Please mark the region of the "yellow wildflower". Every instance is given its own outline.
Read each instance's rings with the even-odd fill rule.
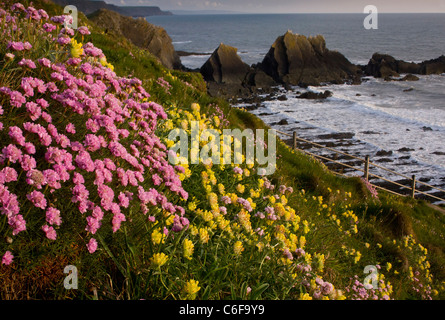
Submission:
[[[190,260],[192,259],[191,255],[192,257],[194,250],[194,246],[192,241],[188,239],[184,239],[183,244],[183,248],[184,252],[183,254],[186,259]]]
[[[245,186],[241,184],[238,184],[236,188],[237,191],[241,194],[243,194],[245,190]]]
[[[151,237],[152,241],[154,244],[158,244],[163,243],[165,238],[165,234],[159,231],[161,230],[158,228],[153,231]]]
[[[204,228],[200,228],[199,231],[199,235],[201,243],[205,244],[206,243],[209,241],[209,236],[208,231]]]
[[[190,280],[185,284],[184,289],[183,289],[187,296],[186,295],[186,299],[194,300],[196,297],[197,292],[202,288],[198,286],[199,284],[199,282],[195,280]]]
[[[300,297],[299,300],[312,300],[312,297],[308,294],[310,293],[300,293]]]
[[[241,255],[242,251],[244,251],[244,248],[241,241],[237,241],[236,243],[235,241],[234,247],[234,251],[236,255]]]
[[[151,259],[152,264],[155,266],[161,267],[163,265],[168,261],[168,256],[163,253],[155,253]]]
[[[79,58],[83,53],[82,43],[78,43],[73,37],[71,40],[71,56],[74,58]]]

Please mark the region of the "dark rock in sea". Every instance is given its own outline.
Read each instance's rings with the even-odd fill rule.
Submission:
[[[288,123],[289,122],[285,119],[280,120],[277,124],[280,125],[287,125]]]
[[[422,127],[423,131],[432,131],[434,130],[430,127],[424,126]]]
[[[313,37],[307,37],[303,35],[293,34],[290,30],[283,35],[277,38],[261,63],[256,66],[256,70],[261,70],[271,77],[275,82],[302,86],[315,85],[319,85],[323,82],[333,83],[360,82],[361,69],[350,62],[340,53],[336,51],[331,51],[327,49],[324,37],[320,35]]]
[[[403,92],[410,92],[414,90],[414,88],[407,88],[409,89],[404,89]]]
[[[389,156],[393,154],[393,151],[379,150],[376,154],[376,156]]]
[[[445,152],[437,151],[433,152],[432,153],[432,154],[437,155],[441,155],[441,156],[445,155]]]
[[[367,130],[367,131],[360,132],[363,134],[379,134],[379,132]]]
[[[99,26],[119,36],[123,36],[137,46],[147,50],[159,59],[164,66],[170,69],[182,69],[183,67],[179,57],[175,51],[172,40],[165,30],[161,27],[155,26],[149,23],[143,18],[134,19],[106,9],[101,9],[88,16],[88,18]]]
[[[412,74],[408,74],[403,77],[404,78],[399,79],[399,81],[418,81],[419,79],[420,78]]]
[[[438,58],[425,61],[423,61],[420,65],[420,74],[440,74],[445,73],[445,56],[443,55],[439,57]]]
[[[406,147],[404,147],[399,149],[396,151],[401,152],[406,152],[415,151],[415,149],[413,149]]]
[[[380,158],[382,159],[373,160],[376,162],[384,163],[393,162],[393,159],[387,158]]]
[[[283,101],[289,100],[288,99],[286,95],[282,95],[276,98],[278,99],[276,100]]]
[[[400,80],[405,81],[414,81],[418,80],[412,74],[419,74],[423,75],[434,74],[440,74],[445,72],[445,56],[441,56],[438,58],[424,61],[420,63],[408,62],[402,60],[398,60],[391,56],[386,54],[374,53],[368,64],[363,69],[366,75],[382,78],[389,80],[394,80],[393,77],[398,77],[402,74],[409,74]]]
[[[351,139],[353,138],[355,134],[350,132],[341,132],[337,133],[327,134],[318,135],[317,138],[325,140],[330,139],[338,140],[343,139]]]
[[[332,92],[328,90],[323,91],[325,92],[319,92],[321,93],[310,91],[308,91],[303,93],[298,96],[297,97],[297,98],[306,99],[325,99],[332,96]]]
[[[393,57],[386,54],[374,53],[367,65],[364,69],[366,75],[392,80],[392,77],[400,77],[399,73],[419,73],[420,68],[418,64],[414,63],[409,63],[401,60],[397,60]]]
[[[249,65],[243,62],[237,53],[237,48],[232,47],[221,43],[217,49],[213,52],[211,56],[200,69],[200,71],[204,79],[208,84],[209,93],[214,96],[216,95],[223,96],[242,96],[252,91],[243,85],[247,74],[250,69]]]
[[[229,84],[241,84],[244,80],[246,75],[250,68],[247,64],[243,62],[237,53],[237,48],[232,47],[221,43],[217,49],[213,52],[211,56],[200,69],[201,73],[206,81]]]

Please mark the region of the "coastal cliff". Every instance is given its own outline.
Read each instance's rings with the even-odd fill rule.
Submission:
[[[159,7],[155,6],[118,6],[111,4],[109,4],[104,1],[75,0],[51,0],[55,3],[62,6],[72,5],[76,7],[79,11],[82,11],[86,16],[100,9],[105,9],[113,11],[121,14],[127,16],[138,17],[142,17],[160,15],[172,15],[172,13],[168,11],[162,11]]]
[[[164,66],[170,69],[181,69],[182,65],[179,57],[175,50],[170,37],[167,33],[164,28],[150,24],[143,18],[136,18],[128,17],[106,9],[101,9],[88,16],[88,18],[100,27],[104,29],[108,32],[114,33],[118,35],[123,36],[139,47],[147,50],[159,59]]]

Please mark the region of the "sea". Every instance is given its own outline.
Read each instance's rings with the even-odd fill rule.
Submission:
[[[270,99],[261,103],[261,107],[250,110],[273,128],[288,133],[297,132],[298,137],[326,145],[333,145],[341,151],[360,157],[370,156],[371,162],[409,177],[413,175],[422,181],[445,190],[445,74],[419,76],[420,81],[388,81],[367,76],[361,85],[327,85],[305,88],[293,87],[289,89],[279,88],[287,100]],[[377,29],[366,29],[363,24],[366,14],[241,14],[152,16],[146,18],[150,23],[164,27],[171,37],[176,50],[189,52],[194,54],[181,57],[182,64],[191,69],[200,68],[221,43],[236,47],[242,60],[250,65],[261,62],[276,38],[289,30],[306,36],[323,35],[328,49],[339,51],[354,64],[366,65],[375,52],[389,54],[398,59],[415,62],[433,59],[445,54],[445,14],[436,13],[412,14],[380,14],[377,21]],[[318,92],[329,90],[334,94],[325,100],[297,99],[298,94],[308,90]],[[370,172],[395,181],[404,180],[375,166]],[[424,188],[425,192],[445,198],[445,194]],[[233,107],[251,107],[241,102],[234,102]],[[344,172],[348,175],[359,175],[361,172]],[[326,151],[314,149],[314,153],[322,154]]]

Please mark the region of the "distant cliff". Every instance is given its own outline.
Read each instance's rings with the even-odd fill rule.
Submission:
[[[77,0],[53,0],[51,1],[62,6],[71,5],[75,6],[78,10],[82,12],[86,15],[90,14],[100,9],[105,9],[116,12],[123,15],[127,16],[138,17],[142,17],[160,15],[172,15],[172,13],[168,11],[162,11],[159,7],[153,6],[117,6],[112,4],[108,4],[103,1]]]
[[[135,19],[106,9],[101,9],[88,16],[89,19],[102,28],[106,30],[126,38],[139,47],[146,49],[158,58],[163,65],[170,69],[179,69],[183,68],[179,57],[175,50],[170,37],[165,30],[161,27],[150,24],[145,19],[140,17]]]

